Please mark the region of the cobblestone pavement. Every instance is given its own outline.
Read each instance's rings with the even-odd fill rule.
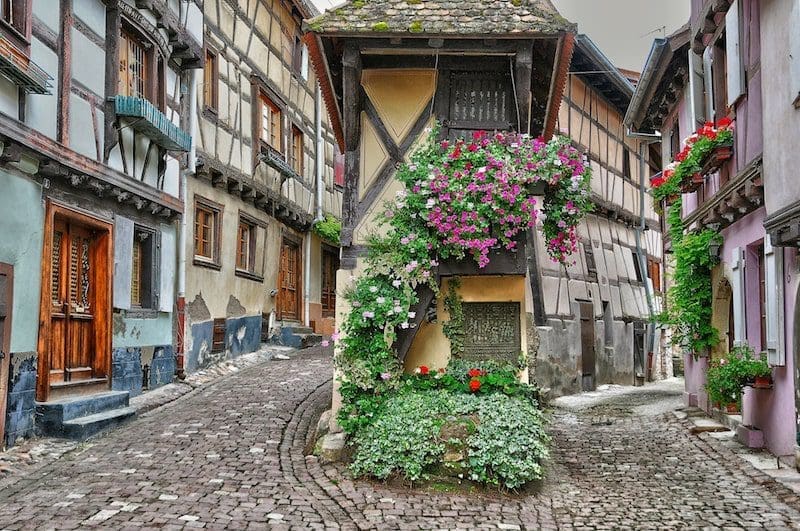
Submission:
[[[0,529],[96,527],[118,529],[200,527],[214,529],[274,528],[493,529],[746,528],[800,528],[800,500],[783,487],[731,455],[730,450],[708,438],[693,436],[673,415],[637,415],[638,407],[665,397],[646,393],[612,398],[597,406],[578,411],[556,410],[553,421],[554,455],[548,478],[537,495],[463,494],[411,491],[370,482],[353,482],[341,467],[319,465],[315,457],[305,457],[318,414],[328,406],[331,388],[330,350],[319,348],[303,351],[288,361],[272,361],[246,368],[143,415],[125,427],[71,451],[0,490]]]

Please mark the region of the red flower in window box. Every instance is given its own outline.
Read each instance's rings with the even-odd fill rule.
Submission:
[[[655,188],[659,187],[664,184],[665,180],[661,175],[660,175],[653,177],[651,180],[651,186]]]
[[[420,374],[424,376],[429,374],[429,367],[423,365],[418,368],[419,370],[419,374]]]
[[[474,378],[482,375],[482,371],[476,368],[473,368],[468,371],[468,375],[470,378]]]
[[[732,120],[728,117],[724,117],[717,122],[717,128],[720,129],[725,129],[729,128],[732,124]]]
[[[470,391],[474,393],[478,391],[481,387],[481,383],[480,380],[474,378],[470,380],[469,385]]]

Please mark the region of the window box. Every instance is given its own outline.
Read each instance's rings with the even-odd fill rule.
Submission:
[[[262,143],[259,159],[275,169],[283,176],[286,178],[293,178],[301,181],[301,176],[297,174],[297,173],[285,159],[283,155],[272,147]]]
[[[133,129],[146,135],[153,139],[155,143],[168,150],[189,152],[191,145],[191,135],[178,127],[151,103],[145,99],[118,95],[114,99],[116,116],[136,118],[131,125]]]
[[[700,173],[703,177],[719,170],[723,163],[731,159],[733,155],[733,148],[732,143],[730,144],[720,145],[710,152],[702,166]]]
[[[51,94],[52,82],[53,78],[40,67],[28,58],[26,54],[20,50],[4,35],[0,33],[0,72],[18,86],[27,92],[38,94]]]

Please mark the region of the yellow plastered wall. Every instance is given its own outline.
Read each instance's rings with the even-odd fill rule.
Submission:
[[[527,315],[531,310],[527,308],[526,287],[526,276],[466,276],[460,278],[461,286],[458,291],[464,303],[475,302],[520,302],[520,312],[521,351],[527,352]],[[444,298],[449,291],[450,278],[443,280],[437,303],[437,323],[429,323],[424,320],[417,333],[406,357],[404,366],[407,373],[419,366],[424,364],[432,369],[446,367],[450,357],[450,342],[444,334],[442,326],[449,318],[444,306]],[[523,381],[528,381],[527,370],[520,376]]]

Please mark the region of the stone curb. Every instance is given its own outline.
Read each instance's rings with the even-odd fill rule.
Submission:
[[[737,469],[749,477],[756,483],[762,486],[774,495],[783,503],[790,506],[796,506],[800,501],[800,496],[791,488],[778,479],[759,469],[741,457],[734,451],[712,437],[706,432],[692,433],[694,425],[690,417],[679,418],[673,414],[672,418],[686,430],[687,434],[694,435],[697,441],[705,445],[709,451],[720,457],[722,461]]]

